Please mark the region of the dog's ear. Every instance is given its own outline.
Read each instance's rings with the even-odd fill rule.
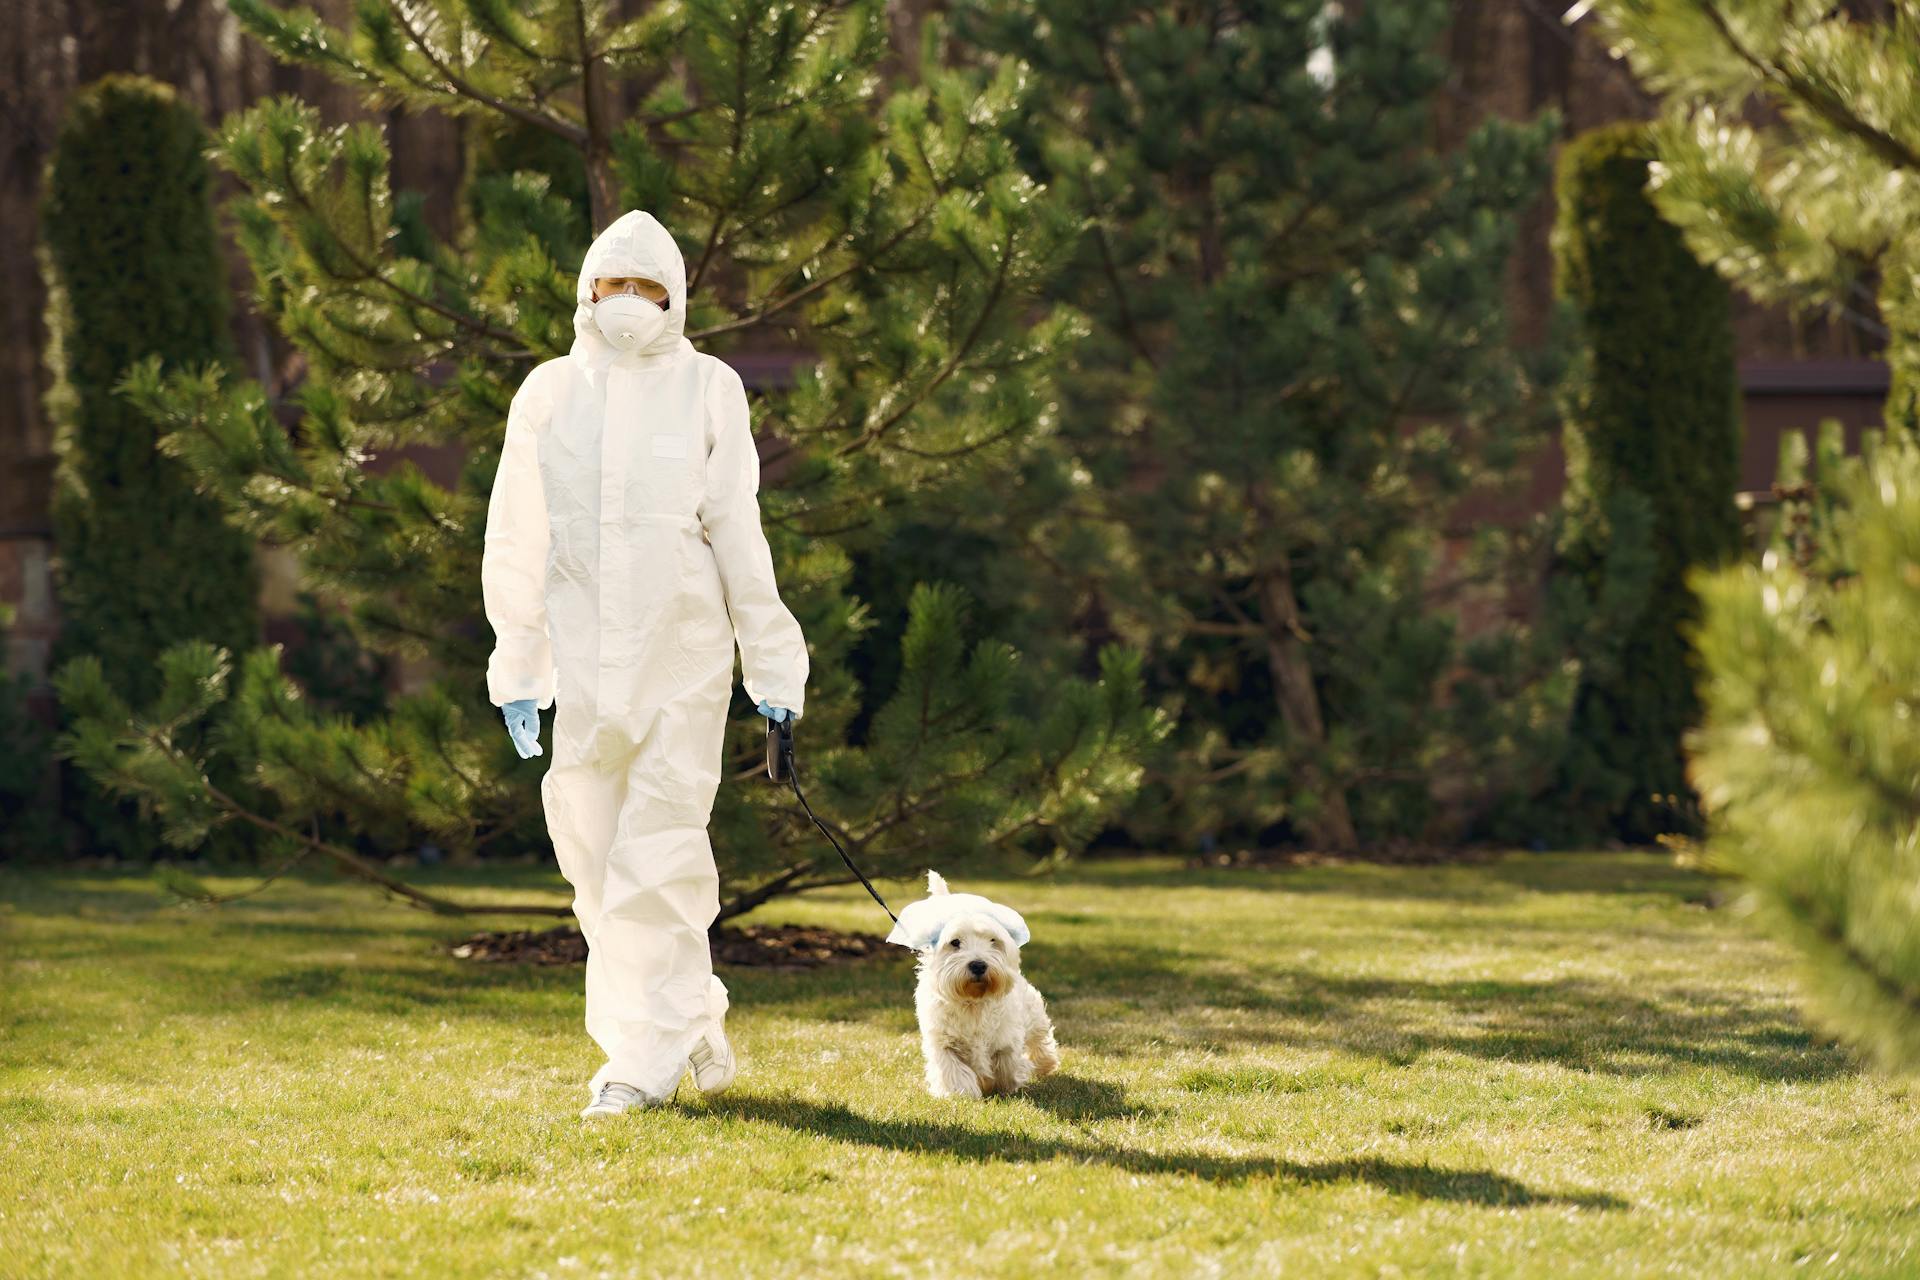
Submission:
[[[947,884],[942,876],[930,868],[927,873],[928,895],[941,895],[949,893]]]
[[[1030,931],[1019,913],[1001,904],[989,902],[988,909],[990,916],[1006,930],[1016,947],[1024,947],[1030,939]]]
[[[929,900],[923,899],[902,909],[891,931],[885,941],[919,952],[925,951],[935,946],[949,916],[947,912],[937,907]]]

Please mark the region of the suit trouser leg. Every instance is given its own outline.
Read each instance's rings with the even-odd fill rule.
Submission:
[[[725,1017],[726,988],[713,973],[707,932],[719,910],[718,878],[707,829],[720,772],[728,689],[692,695],[649,714],[630,762],[601,881],[596,932],[590,939],[586,997],[588,1030],[609,1056],[592,1087],[611,1079],[631,1084],[654,1097],[668,1096],[678,1085],[691,1047],[712,1021]]]
[[[573,910],[588,947],[587,984],[590,991],[595,984],[595,970],[599,967],[602,903],[607,856],[614,839],[619,813],[626,798],[628,763],[624,752],[612,760],[593,759],[578,739],[555,732],[555,761],[541,783],[549,834],[561,872],[574,891]],[[599,1041],[589,1001],[585,1023],[589,1034]],[[589,1087],[589,1095],[597,1094],[599,1077]]]
[[[590,948],[598,930],[607,853],[613,842],[619,811],[626,798],[627,771],[623,764],[611,769],[589,762],[563,762],[557,759],[544,777],[541,788],[549,835],[560,871],[574,892],[573,910]]]

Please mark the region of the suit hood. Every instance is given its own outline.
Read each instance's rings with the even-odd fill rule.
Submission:
[[[599,331],[591,298],[594,279],[610,277],[645,277],[665,285],[668,293],[667,325],[648,346],[623,355],[648,363],[692,349],[684,336],[686,313],[686,277],[684,259],[671,233],[649,213],[635,209],[624,214],[599,234],[588,248],[577,279],[574,354],[586,358],[591,365],[599,366],[623,354],[616,351]]]

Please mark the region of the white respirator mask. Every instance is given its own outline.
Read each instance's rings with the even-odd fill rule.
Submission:
[[[668,317],[666,308],[646,298],[627,294],[621,294],[604,298],[594,304],[594,317],[598,327],[611,345],[621,352],[639,350],[651,344],[666,328]]]

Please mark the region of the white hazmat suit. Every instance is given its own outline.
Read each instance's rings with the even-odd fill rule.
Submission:
[[[488,512],[483,565],[484,609],[497,637],[486,677],[492,703],[534,698],[542,709],[557,702],[552,759],[541,786],[549,833],[587,944],[586,1028],[608,1057],[588,1088],[618,1080],[658,1099],[675,1091],[695,1040],[725,1017],[727,992],[711,968],[707,932],[718,911],[718,878],[706,829],[721,770],[723,736],[737,642],[749,696],[801,714],[809,659],[800,627],[780,599],[757,504],[759,465],[741,377],[723,361],[695,350],[685,337],[685,263],[672,236],[648,213],[624,214],[591,244],[579,276],[571,353],[533,369],[513,400]],[[665,285],[669,296],[665,330],[633,350],[617,350],[600,331],[591,300],[594,280],[643,276]]]

